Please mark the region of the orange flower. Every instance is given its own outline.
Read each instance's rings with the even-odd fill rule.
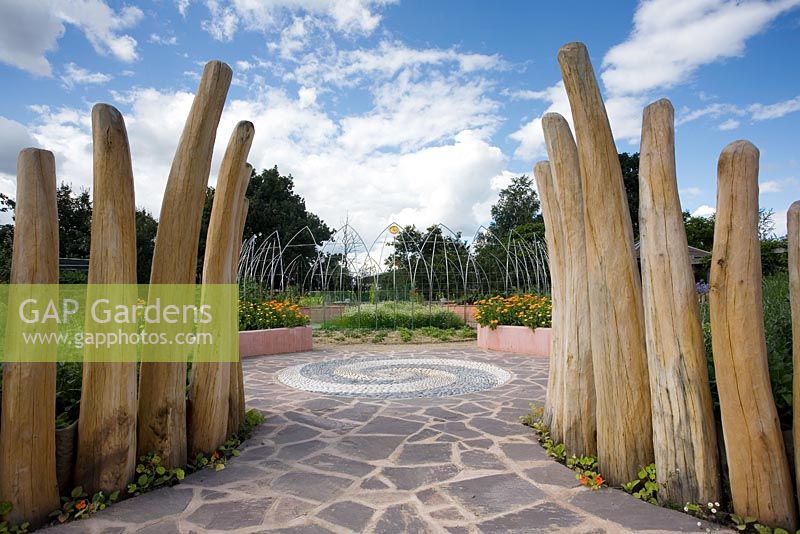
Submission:
[[[87,503],[86,500],[81,500],[76,503],[75,508],[78,510],[82,510],[86,508],[87,507]]]
[[[588,478],[586,475],[582,475],[579,480],[582,485],[584,485],[588,484],[589,479]]]
[[[597,475],[594,480],[594,481],[597,486],[599,486],[603,484],[604,480],[601,476]]]

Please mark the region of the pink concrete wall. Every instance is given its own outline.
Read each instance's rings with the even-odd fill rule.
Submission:
[[[499,326],[494,330],[487,327],[478,326],[478,336],[477,343],[479,348],[498,351],[525,354],[537,357],[549,357],[551,346],[551,328],[538,328],[534,330],[523,326]]]
[[[313,347],[311,327],[306,326],[301,327],[269,329],[265,330],[243,331],[239,332],[240,346],[240,357],[244,358],[263,355],[270,355],[297,352],[310,351]]]

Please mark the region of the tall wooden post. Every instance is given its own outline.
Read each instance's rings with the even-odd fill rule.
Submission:
[[[653,461],[651,408],[645,344],[640,278],[633,254],[633,234],[618,157],[605,108],[597,84],[586,47],[581,43],[569,43],[559,50],[558,57],[574,120],[583,188],[587,250],[587,268],[591,323],[592,354],[596,388],[598,432],[597,443],[599,467],[611,484],[622,484],[635,478],[639,469]]]
[[[561,218],[563,245],[563,299],[560,317],[562,322],[560,340],[563,345],[562,393],[560,397],[562,421],[556,426],[563,429],[563,440],[568,454],[583,455],[596,455],[596,441],[595,390],[592,357],[586,253],[586,245],[582,188],[577,147],[567,122],[561,114],[549,113],[544,115],[542,122],[550,164],[557,208]]]
[[[713,353],[734,512],[740,515],[757,517],[762,524],[795,530],[797,524],[796,507],[790,471],[770,383],[765,340],[762,294],[762,276],[758,230],[758,149],[748,141],[735,141],[724,148],[719,158],[717,204],[711,272],[710,309]]]
[[[124,490],[133,477],[136,458],[136,346],[119,344],[110,348],[86,346],[85,350],[75,480],[90,494],[101,490],[107,493]],[[109,105],[97,104],[92,111],[94,174],[90,264],[88,277],[90,301],[109,296],[94,291],[93,285],[108,284],[137,284],[135,206],[133,174],[125,122],[119,111]],[[131,298],[129,304],[136,304],[136,294],[133,287],[122,288],[118,286],[112,289],[116,297]],[[127,325],[130,334],[136,333],[136,325]],[[98,357],[112,361],[96,361]]]
[[[795,466],[795,481],[800,480],[800,201],[796,201],[790,207],[787,214],[788,244],[788,260],[790,287],[790,299],[792,319],[793,381],[793,437]],[[797,498],[800,499],[800,491]]]
[[[228,65],[218,61],[212,61],[206,65],[171,168],[162,204],[151,271],[151,284],[192,284],[196,282],[196,264],[202,214],[216,132],[233,72]],[[138,435],[139,455],[151,452],[160,454],[166,467],[177,467],[185,465],[187,457],[186,410],[185,402],[186,378],[186,362],[159,363],[143,362],[140,369]]]
[[[254,128],[251,122],[241,121],[234,129],[221,164],[207,235],[203,273],[203,284],[231,284],[231,265],[238,226],[237,216],[250,174],[245,172],[245,163],[253,140]],[[192,378],[189,396],[190,406],[189,414],[190,418],[189,452],[192,457],[198,453],[210,454],[226,440],[228,424],[231,363],[226,362],[195,362],[192,371]],[[238,343],[238,331],[235,337]]]
[[[551,436],[556,443],[563,442],[563,400],[564,346],[562,342],[564,323],[564,270],[562,213],[558,206],[550,162],[542,161],[534,165],[534,174],[541,203],[545,227],[545,239],[548,251],[551,286],[552,318],[552,329],[551,352],[549,360],[549,370],[544,419],[550,430]]]
[[[231,377],[229,397],[229,410],[227,436],[230,436],[239,430],[244,422],[245,412],[245,402],[243,378],[243,371],[241,359],[231,364]],[[249,205],[249,199],[242,197],[239,209],[237,210],[236,229],[236,238],[233,242],[234,247],[230,265],[232,283],[238,283],[238,270],[242,239]],[[245,171],[248,181],[252,173],[251,165],[245,165]]]
[[[46,523],[49,513],[59,506],[55,459],[55,388],[56,376],[55,349],[42,349],[52,351],[53,361],[33,363],[19,362],[5,362],[3,369],[2,415],[0,426],[0,501],[6,500],[12,503],[13,509],[8,519],[13,523],[28,521],[35,527]],[[12,266],[10,280],[12,284],[57,284],[59,252],[55,162],[53,154],[48,151],[30,148],[20,152],[17,164],[17,189]]]
[[[677,184],[674,139],[674,111],[670,101],[662,99],[644,108],[639,175],[640,251],[649,375],[652,403],[654,446],[658,480],[662,487],[657,495],[662,503],[715,502],[720,498],[719,465],[716,434],[698,300],[688,253],[688,247]]]

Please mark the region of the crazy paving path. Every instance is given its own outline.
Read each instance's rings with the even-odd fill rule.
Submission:
[[[478,350],[473,343],[401,348],[365,347],[337,348],[298,354],[250,359],[245,362],[247,405],[267,414],[267,421],[246,444],[241,455],[220,472],[207,471],[191,475],[182,484],[119,503],[91,519],[57,527],[57,532],[149,533],[262,532],[268,531],[321,533],[330,532],[535,532],[612,533],[636,531],[705,532],[708,526],[686,515],[647,504],[615,489],[592,491],[580,486],[570,470],[550,460],[536,442],[531,429],[518,423],[518,417],[529,412],[529,402],[543,404],[547,378],[547,360]],[[346,358],[366,359],[443,358],[493,364],[511,373],[509,380],[499,387],[455,396],[390,400],[322,395],[293,389],[276,381],[276,374],[285,368],[303,363]],[[358,380],[361,376],[359,364],[344,373],[344,382]],[[385,380],[392,372],[376,371]]]

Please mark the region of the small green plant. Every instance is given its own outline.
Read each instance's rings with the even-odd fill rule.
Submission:
[[[374,335],[371,341],[371,342],[376,344],[381,343],[386,339],[387,333],[386,331],[377,331]]]
[[[751,526],[755,528],[755,524],[757,524],[757,518],[750,516],[740,516],[736,514],[730,514],[728,517],[732,524],[733,528],[739,531],[745,531]]]
[[[90,499],[80,485],[72,490],[69,496],[61,496],[62,503],[60,508],[52,512],[50,516],[55,518],[54,523],[64,523],[70,520],[77,519],[85,519],[95,513],[104,509],[118,500],[119,492],[116,491],[107,496],[102,492],[97,492]]]
[[[660,486],[657,481],[655,464],[650,464],[639,470],[637,474],[638,478],[630,482],[623,484],[623,489],[628,493],[641,500],[654,504],[658,504],[657,496]]]
[[[196,471],[208,468],[212,468],[217,471],[225,469],[226,463],[229,459],[240,455],[238,448],[242,442],[252,436],[256,428],[265,422],[265,416],[259,411],[255,409],[251,409],[246,412],[244,421],[240,429],[227,440],[215,451],[209,457],[199,453],[191,462],[189,466],[192,471]]]
[[[398,333],[401,341],[404,343],[410,342],[414,334],[408,328],[400,327],[402,328],[398,328]]]
[[[183,480],[185,476],[184,470],[180,468],[168,469],[163,466],[161,457],[151,453],[140,457],[140,462],[136,468],[136,476],[135,483],[128,484],[127,493],[134,495],[139,495],[156,489],[162,487],[171,486]]]
[[[13,507],[11,503],[7,501],[0,501],[0,534],[26,534],[30,525],[26,522],[19,524],[10,524],[6,519],[13,509]]]
[[[605,482],[601,475],[600,476],[596,457],[592,456],[576,456],[574,455],[566,460],[566,466],[576,472],[576,479],[583,485],[595,490],[603,486]]]

